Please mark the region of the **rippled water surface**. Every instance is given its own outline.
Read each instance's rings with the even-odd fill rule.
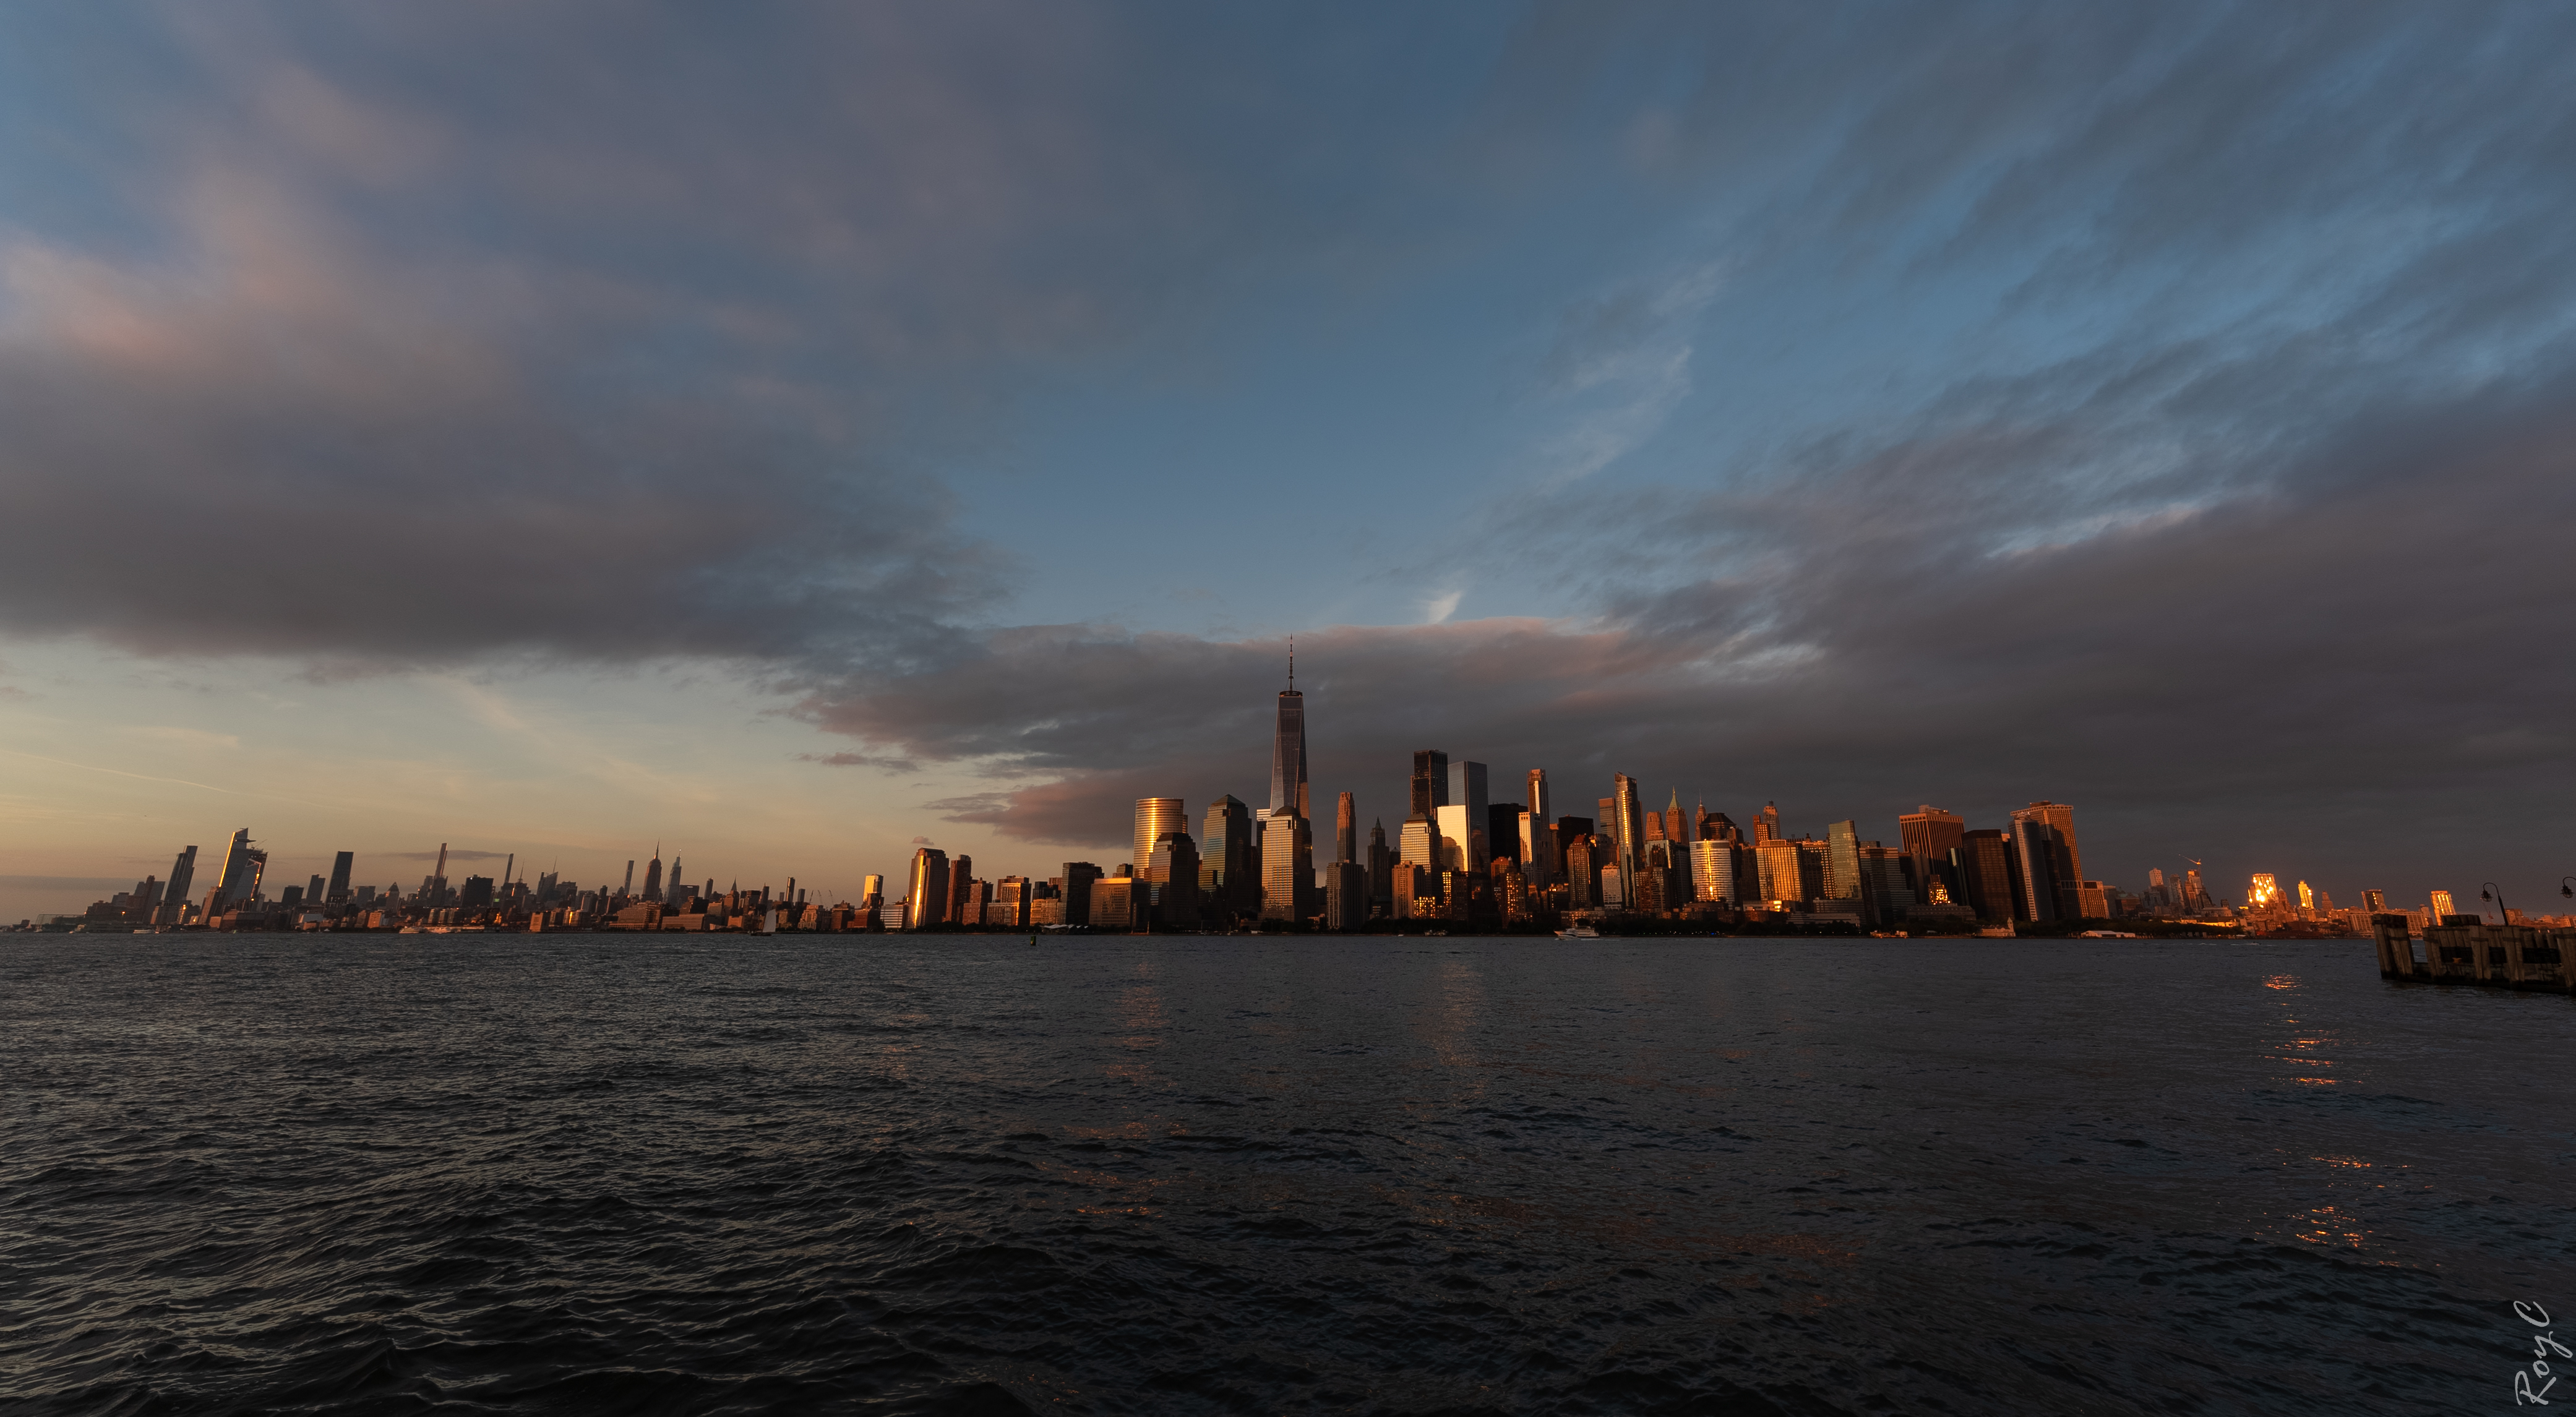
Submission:
[[[2546,1303],[2576,1346],[2576,1007],[2567,998],[2385,984],[2365,943],[1095,939],[840,937],[10,937],[0,943],[0,1397],[33,1412],[592,1411],[2058,1413],[2453,1412],[2510,1408],[2511,1371],[2532,1356],[2513,1299]]]

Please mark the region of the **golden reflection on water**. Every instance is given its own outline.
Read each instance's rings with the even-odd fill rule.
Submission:
[[[2330,1245],[2358,1249],[2365,1241],[2366,1231],[2344,1228],[2356,1223],[2332,1205],[2311,1207],[2305,1214],[2308,1218],[2304,1223],[2305,1227],[2294,1232],[2294,1237],[2311,1244]]]
[[[2338,1065],[2317,1051],[2335,1041],[2328,1035],[2309,1036],[2294,1034],[2291,1038],[2273,1044],[2274,1051],[2260,1055],[2267,1061],[2285,1064],[2299,1070],[2286,1080],[2305,1086],[2334,1086],[2337,1080],[2325,1074]],[[2301,981],[2293,974],[2274,974],[2262,980],[2266,989],[2296,995],[2301,988]],[[2295,1031],[2301,1023],[2298,1018],[2284,1016],[2283,1023]],[[2295,999],[2280,1000],[2285,1011],[2295,1006]]]

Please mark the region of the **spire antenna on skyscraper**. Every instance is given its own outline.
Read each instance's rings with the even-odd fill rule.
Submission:
[[[1288,687],[1293,690],[1294,684],[1294,644],[1293,635],[1290,635],[1288,643]]]

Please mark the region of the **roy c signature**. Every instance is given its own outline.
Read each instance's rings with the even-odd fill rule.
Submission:
[[[2548,1360],[2553,1355],[2563,1359],[2576,1358],[2576,1353],[2557,1341],[2550,1329],[2551,1320],[2546,1310],[2536,1303],[2517,1300],[2513,1307],[2517,1316],[2540,1332],[2533,1336],[2535,1359],[2525,1367],[2517,1369],[2512,1383],[2516,1405],[2550,1405],[2551,1400],[2544,1396],[2559,1380],[2551,1371]]]

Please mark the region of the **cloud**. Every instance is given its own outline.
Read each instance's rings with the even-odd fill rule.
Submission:
[[[1546,384],[1574,412],[1570,423],[1545,450],[1546,481],[1552,488],[1591,477],[1652,438],[1693,389],[1691,323],[1724,286],[1725,264],[1712,262],[1578,303],[1561,315],[1558,333],[1541,367]]]
[[[2258,483],[2219,477],[2225,496],[2151,516],[2070,517],[2084,493],[2045,474],[2081,437],[2028,428],[1932,437],[1770,484],[1684,494],[1665,487],[1550,509],[1550,531],[1581,546],[1649,515],[1675,563],[1699,557],[1709,572],[1609,599],[1598,617],[1301,631],[1298,646],[1317,791],[1356,789],[1363,817],[1399,818],[1407,753],[1424,746],[1491,763],[1503,784],[1533,765],[1551,769],[1560,810],[1582,813],[1618,770],[1733,812],[1777,797],[1802,831],[1854,815],[1868,836],[1894,839],[1893,814],[1928,799],[1995,821],[2008,806],[2043,797],[2079,803],[2099,869],[2132,882],[2178,850],[2217,861],[2229,850],[2330,853],[2336,868],[2426,873],[2465,868],[2478,821],[2545,819],[2576,757],[2552,707],[2576,691],[2576,668],[2544,649],[2564,611],[2555,571],[2576,507],[2576,358],[2552,380],[2496,389],[2481,400],[2386,406],[2330,431]],[[818,725],[931,762],[972,764],[1029,784],[926,807],[1026,843],[1114,846],[1138,795],[1251,796],[1263,783],[1278,644],[1065,626],[997,633],[955,662],[885,681],[813,688],[798,710]],[[2061,538],[1997,546],[2025,520],[2063,526]]]
[[[514,853],[508,852],[450,848],[444,854],[449,863],[486,861],[505,859]],[[398,860],[430,862],[434,863],[441,857],[439,850],[423,851],[370,853],[375,857],[390,857]]]
[[[27,875],[0,875],[0,889],[65,892],[83,892],[94,891],[106,893],[129,890],[139,878],[135,877],[108,878],[95,877]]]
[[[214,749],[237,750],[242,745],[239,736],[174,725],[133,725],[121,730],[131,736],[148,738],[199,751]]]
[[[918,765],[905,758],[842,751],[823,755],[800,753],[795,755],[795,760],[815,763],[826,766],[864,766],[895,773],[913,773],[918,771]]]
[[[1265,245],[1320,239],[1311,203],[1245,171],[1225,143],[1276,137],[1287,107],[1243,99],[1218,122],[1178,120],[1215,97],[1167,54],[1195,25],[1145,35],[1113,14],[962,5],[917,13],[785,10],[763,23],[713,25],[682,10],[350,14],[254,8],[221,27],[179,18],[144,45],[116,26],[58,34],[62,105],[106,105],[82,141],[125,185],[79,209],[112,213],[110,230],[69,218],[0,232],[0,518],[51,529],[0,564],[0,633],[86,637],[149,655],[299,655],[326,675],[520,655],[600,661],[675,657],[899,663],[940,653],[949,625],[981,615],[1010,585],[1014,567],[967,532],[936,468],[979,445],[1019,367],[1117,349],[1167,322],[1205,319],[1201,298],[1229,262]]]

